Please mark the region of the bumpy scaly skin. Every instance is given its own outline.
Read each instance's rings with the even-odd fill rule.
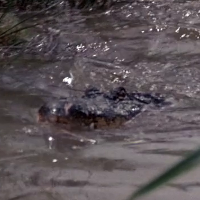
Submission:
[[[39,121],[47,121],[55,123],[59,123],[89,126],[93,126],[94,128],[113,127],[117,127],[125,122],[129,120],[141,112],[145,104],[149,104],[151,103],[157,105],[164,103],[164,99],[161,95],[156,95],[137,93],[128,93],[122,86],[113,90],[108,93],[104,93],[95,88],[87,89],[84,95],[80,98],[75,97],[64,99],[60,99],[55,102],[47,103],[39,109]]]

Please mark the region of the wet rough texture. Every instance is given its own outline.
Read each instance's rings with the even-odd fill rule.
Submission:
[[[146,93],[128,93],[123,87],[119,87],[107,93],[102,92],[96,88],[90,88],[86,90],[84,95],[80,98],[75,97],[64,99],[60,99],[55,102],[49,102],[42,106],[39,110],[39,121],[47,121],[55,123],[59,123],[81,125],[88,126],[96,128],[109,127],[116,127],[120,125],[129,120],[141,112],[144,105],[149,104],[161,105],[164,101],[164,99],[160,94],[153,95]]]

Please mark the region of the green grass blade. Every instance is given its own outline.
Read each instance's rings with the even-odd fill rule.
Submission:
[[[130,196],[127,200],[134,200],[154,190],[167,182],[184,173],[190,170],[198,164],[200,163],[200,148],[198,148],[198,149],[184,159],[179,162],[166,171],[162,174],[145,185],[141,188],[139,189],[131,195]]]
[[[60,4],[58,3],[56,3],[52,5],[47,8],[40,11],[35,14],[32,15],[22,20],[14,25],[8,29],[7,28],[4,32],[0,33],[0,36],[2,37],[6,36],[4,35],[6,34],[10,31],[17,27],[18,26],[22,24],[30,19],[31,19],[38,16],[40,14],[45,12],[58,5]]]

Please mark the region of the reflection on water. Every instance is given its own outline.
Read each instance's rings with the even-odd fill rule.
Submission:
[[[173,163],[189,152],[199,143],[200,117],[200,84],[199,55],[200,51],[199,32],[199,15],[200,5],[198,1],[189,2],[171,1],[166,2],[160,1],[145,1],[123,4],[117,4],[109,10],[94,12],[71,11],[67,10],[47,23],[49,30],[59,30],[60,34],[55,35],[47,40],[37,37],[36,41],[41,40],[41,45],[34,49],[36,51],[26,53],[5,67],[0,67],[0,118],[1,122],[0,135],[0,175],[1,179],[0,190],[0,198],[7,200],[37,200],[94,199],[124,199],[130,192]],[[149,108],[129,123],[117,130],[73,131],[66,130],[62,127],[43,126],[36,121],[37,110],[45,101],[61,96],[80,95],[87,85],[93,85],[105,90],[118,86],[125,86],[129,91],[156,92],[163,93],[172,104],[160,109]],[[199,193],[199,171],[194,171],[189,175],[180,179],[145,199],[168,199],[177,197],[183,199],[195,199]],[[57,44],[48,55],[42,55],[52,47],[47,45],[49,40],[53,41]]]

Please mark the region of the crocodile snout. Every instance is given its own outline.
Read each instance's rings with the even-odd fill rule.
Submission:
[[[64,102],[59,102],[57,103],[46,104],[41,107],[38,112],[38,120],[39,122],[43,122],[47,121],[53,123],[57,123],[61,122],[62,123],[64,119],[66,124],[67,119],[69,115],[68,109],[69,110],[71,106],[71,104]]]

